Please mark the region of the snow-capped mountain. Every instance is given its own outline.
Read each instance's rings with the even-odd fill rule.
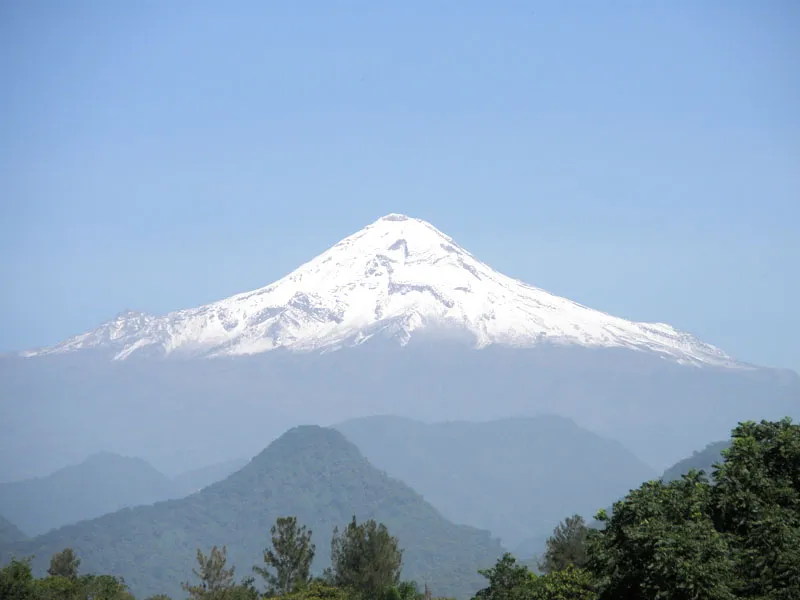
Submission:
[[[255,354],[283,347],[296,351],[329,350],[361,343],[376,335],[389,335],[404,345],[416,331],[446,328],[470,333],[477,348],[493,344],[528,347],[545,342],[596,347],[620,347],[653,353],[682,363],[724,366],[742,366],[722,351],[666,324],[633,322],[596,311],[504,275],[483,264],[446,235],[425,221],[391,213],[347,238],[271,285],[199,307],[156,316],[126,311],[97,329],[71,338],[53,347],[23,353],[29,357],[88,349],[107,349],[118,361],[138,354],[212,356]]]

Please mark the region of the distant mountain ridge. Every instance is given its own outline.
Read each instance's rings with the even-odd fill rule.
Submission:
[[[141,457],[172,475],[225,460],[255,455],[264,443],[301,422],[328,425],[375,414],[391,414],[429,422],[452,420],[480,421],[545,414],[561,415],[596,433],[619,441],[659,472],[710,439],[722,439],[739,420],[800,416],[800,376],[786,371],[686,367],[647,353],[618,348],[597,349],[543,344],[533,348],[515,348],[493,345],[477,351],[462,343],[428,339],[420,333],[401,348],[394,340],[375,340],[336,352],[316,353],[269,352],[257,355],[195,360],[109,360],[90,351],[52,355],[34,359],[8,358],[0,363],[0,480],[4,481],[40,476],[100,450]]]
[[[177,499],[198,491],[227,477],[247,464],[248,460],[240,459],[230,460],[185,472],[170,479],[141,458],[123,456],[109,452],[101,452],[89,456],[78,464],[64,467],[47,476],[16,481],[0,483],[0,515],[7,514],[23,527],[28,536],[36,536],[55,528],[104,515],[125,508],[151,504],[170,499]]]
[[[8,518],[28,535],[35,536],[55,528],[116,511],[122,508],[152,503],[181,495],[173,482],[141,458],[126,457],[107,452],[91,455],[79,464],[62,468],[48,476],[14,482],[0,483],[0,514]]]
[[[269,544],[269,528],[279,516],[293,515],[312,530],[318,553],[313,569],[318,573],[329,564],[330,538],[334,526],[344,527],[355,513],[359,521],[373,518],[385,524],[405,549],[403,577],[427,583],[439,595],[469,598],[485,581],[476,571],[491,566],[504,549],[484,531],[451,523],[406,484],[391,478],[370,464],[353,444],[336,430],[306,425],[289,430],[236,473],[185,498],[119,511],[99,518],[64,527],[28,541],[7,546],[0,550],[0,559],[6,560],[12,555],[35,555],[34,569],[42,573],[52,553],[71,546],[82,561],[85,572],[111,572],[124,577],[137,598],[163,592],[181,598],[180,582],[191,577],[197,547],[207,551],[214,545],[227,544],[229,558],[239,573],[248,574],[252,565],[261,563],[263,549]]]
[[[511,549],[531,537],[549,536],[559,521],[570,514],[593,512],[639,485],[642,481],[656,476],[656,472],[616,441],[604,438],[579,427],[569,419],[553,416],[507,419],[482,422],[453,421],[430,424],[398,417],[384,416],[355,419],[334,426],[358,447],[373,464],[409,484],[451,520],[489,530]]]
[[[447,336],[461,336],[478,348],[494,344],[516,347],[533,347],[545,342],[589,347],[624,348],[651,353],[681,363],[741,368],[746,367],[717,348],[663,323],[636,323],[593,310],[501,274],[480,261],[430,223],[398,214],[386,215],[270,285],[197,308],[182,310],[159,317],[129,310],[97,328],[50,347],[22,353],[28,357],[95,349],[121,360],[134,356],[229,356],[259,353],[279,348],[306,351],[357,345],[375,336],[392,338],[404,344],[419,331],[437,331]]]

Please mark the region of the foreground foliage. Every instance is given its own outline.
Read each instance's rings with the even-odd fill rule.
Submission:
[[[380,597],[388,590],[399,586],[402,563],[402,551],[399,549],[397,539],[392,537],[384,525],[371,520],[359,525],[355,517],[341,533],[335,528],[331,544],[331,567],[326,576],[336,586],[350,590],[366,600]],[[410,591],[403,587],[407,596]]]
[[[514,557],[507,553],[497,563],[493,568],[480,572],[488,579],[489,585],[474,596],[478,600],[592,600],[596,597],[594,591],[594,583],[589,573],[572,565],[568,565],[564,569],[539,576],[529,571],[527,566],[519,564]]]
[[[263,555],[265,566],[254,566],[252,570],[263,578],[267,586],[267,593],[273,595],[286,595],[305,586],[310,580],[310,571],[315,553],[315,546],[311,541],[312,532],[304,526],[298,526],[296,517],[279,517],[271,529],[272,548],[265,549]]]
[[[50,575],[42,579],[37,579],[33,576],[29,560],[14,559],[0,571],[0,598],[10,600],[134,600],[122,579],[108,575],[85,575],[70,577],[64,577],[60,575]]]
[[[555,528],[553,534],[546,542],[546,551],[540,567],[545,574],[563,570],[571,565],[581,568],[586,564],[588,558],[586,548],[588,529],[583,518],[578,514],[567,518]]]

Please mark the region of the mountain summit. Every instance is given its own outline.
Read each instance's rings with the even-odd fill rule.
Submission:
[[[722,351],[668,325],[659,323],[636,323],[596,311],[501,274],[479,261],[449,237],[425,221],[394,213],[381,218],[270,285],[197,308],[176,311],[160,317],[128,311],[92,331],[78,335],[52,347],[23,353],[29,357],[94,348],[111,352],[117,361],[134,355],[159,356],[171,355],[212,356],[255,354],[279,348],[297,351],[330,350],[361,343],[377,335],[388,336],[405,345],[416,331],[455,331],[468,334],[478,348],[493,344],[528,348],[545,342],[590,347],[620,347],[657,354],[680,363],[731,366],[740,365]]]

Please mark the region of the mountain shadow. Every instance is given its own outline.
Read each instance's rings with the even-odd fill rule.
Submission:
[[[624,494],[656,473],[620,444],[579,427],[569,419],[552,416],[507,419],[485,422],[450,422],[427,424],[404,418],[383,416],[351,420],[334,426],[358,446],[371,463],[412,486],[451,520],[489,530],[512,549],[528,538],[546,538],[561,519],[573,513],[591,513]]]
[[[344,527],[355,514],[359,521],[373,519],[384,523],[405,549],[403,577],[427,584],[438,595],[467,598],[485,583],[476,570],[491,566],[504,549],[488,532],[451,523],[412,489],[373,467],[340,432],[315,426],[292,428],[232,476],[185,498],[121,511],[53,531],[32,540],[8,546],[2,552],[4,560],[15,555],[35,555],[33,567],[41,573],[53,553],[71,546],[79,556],[86,572],[111,572],[123,576],[137,598],[163,592],[181,598],[180,582],[191,578],[197,547],[207,551],[214,545],[227,544],[229,557],[241,576],[250,573],[252,565],[261,563],[263,549],[269,545],[269,529],[278,516],[293,515],[312,530],[318,552],[312,569],[318,573],[330,563],[330,538],[334,526]]]

